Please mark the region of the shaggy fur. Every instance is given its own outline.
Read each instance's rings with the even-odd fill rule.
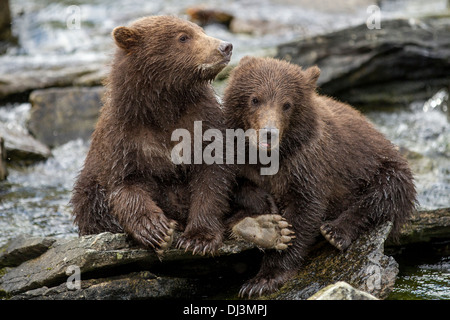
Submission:
[[[320,71],[316,66],[305,70],[288,62],[267,58],[255,58],[245,57],[232,73],[224,97],[225,117],[229,128],[256,129],[278,127],[280,141],[278,146],[268,144],[271,149],[278,148],[280,157],[280,170],[274,175],[260,176],[260,164],[246,164],[240,166],[240,178],[249,180],[243,186],[263,189],[274,197],[275,203],[283,217],[292,225],[296,238],[291,246],[283,252],[272,250],[266,251],[259,273],[242,287],[241,294],[246,295],[269,293],[277,289],[297,271],[306,254],[320,232],[337,248],[343,250],[363,232],[385,221],[392,221],[394,235],[408,219],[415,205],[415,191],[412,174],[405,159],[401,156],[394,145],[386,139],[357,111],[345,104],[324,96],[318,95],[315,90]],[[253,206],[257,200],[240,197],[234,199],[239,202],[235,206],[240,207]],[[247,197],[261,198],[261,192],[248,192]]]
[[[73,212],[80,235],[93,234],[107,231],[128,233],[141,245],[159,250],[165,249],[170,245],[175,226],[184,231],[177,246],[203,253],[213,253],[221,244],[224,230],[223,215],[228,210],[229,196],[233,176],[229,168],[220,165],[188,164],[175,165],[171,159],[171,150],[179,141],[171,141],[171,134],[176,129],[184,128],[193,133],[194,121],[202,121],[203,131],[209,128],[224,129],[223,116],[210,83],[229,61],[232,48],[231,44],[207,36],[201,28],[194,24],[175,17],[155,16],[140,19],[129,26],[114,28],[113,35],[117,48],[107,83],[107,93],[84,166],[75,184],[72,198]]]

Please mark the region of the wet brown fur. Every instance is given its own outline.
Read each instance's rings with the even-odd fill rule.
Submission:
[[[276,175],[260,176],[260,164],[246,164],[240,166],[240,180],[247,180],[243,185],[263,189],[274,197],[276,205],[285,219],[293,226],[296,238],[292,246],[283,252],[266,251],[259,273],[242,287],[241,294],[250,295],[273,292],[295,273],[309,249],[319,235],[321,226],[327,231],[337,247],[344,249],[363,232],[385,221],[393,221],[393,234],[397,233],[413,211],[416,196],[412,175],[407,162],[399,153],[396,147],[380,133],[357,111],[348,105],[316,93],[316,84],[320,71],[316,66],[305,70],[288,62],[267,58],[244,57],[231,75],[224,97],[225,116],[229,128],[257,129],[265,128],[268,122],[275,123],[280,131],[280,169]],[[238,191],[235,206],[250,207],[261,201],[261,192],[247,192],[247,198]]]
[[[84,166],[75,184],[72,198],[73,212],[80,235],[93,234],[107,231],[128,233],[141,245],[157,249],[170,238],[175,221],[183,232],[178,246],[199,252],[212,253],[220,246],[224,229],[222,216],[228,210],[229,190],[233,176],[228,168],[220,165],[188,164],[175,165],[171,159],[171,150],[179,141],[170,141],[173,130],[183,128],[193,133],[194,121],[202,121],[203,129],[224,127],[223,116],[210,83],[218,73],[228,62],[218,48],[223,42],[214,38],[206,36],[202,29],[194,24],[175,17],[154,16],[140,19],[129,26],[115,28],[112,35],[118,47],[115,54],[107,84],[107,93]]]

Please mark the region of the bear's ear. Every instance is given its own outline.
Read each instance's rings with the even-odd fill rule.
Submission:
[[[304,73],[306,79],[308,83],[314,87],[316,86],[318,78],[319,78],[320,74],[320,69],[316,66],[312,66],[305,70]]]
[[[117,27],[113,30],[112,34],[117,45],[121,48],[125,50],[129,50],[135,46],[139,43],[139,36],[138,32],[134,29],[129,27]]]

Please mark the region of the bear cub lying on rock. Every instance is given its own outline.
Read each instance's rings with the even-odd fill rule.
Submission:
[[[248,296],[266,294],[276,290],[297,271],[311,246],[320,233],[333,245],[340,250],[344,250],[362,233],[386,221],[393,221],[393,234],[397,233],[413,211],[416,194],[412,175],[407,162],[399,153],[396,147],[380,133],[357,111],[348,105],[316,93],[316,82],[321,72],[316,66],[304,70],[298,66],[277,59],[245,57],[232,72],[224,96],[224,105],[227,127],[232,128],[253,129],[257,131],[277,129],[263,139],[250,140],[249,144],[279,154],[279,171],[272,175],[260,175],[261,163],[239,165],[240,187],[246,190],[243,195],[238,195],[243,191],[236,191],[235,206],[261,213],[262,209],[269,213],[280,213],[287,223],[288,230],[295,233],[285,251],[266,250],[259,273],[241,288],[240,296]],[[241,231],[241,221],[232,229],[239,235],[246,232]],[[273,206],[266,205],[268,197],[273,196]],[[263,208],[255,209],[255,203],[262,203]]]

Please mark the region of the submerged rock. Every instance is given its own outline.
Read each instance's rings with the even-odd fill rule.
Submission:
[[[438,90],[449,86],[450,80],[450,39],[448,35],[450,31],[450,16],[441,18],[403,19],[387,21],[381,21],[381,29],[369,29],[365,24],[330,33],[285,44],[279,46],[277,57],[285,59],[305,67],[317,64],[321,69],[321,75],[318,81],[322,93],[337,97],[354,105],[375,105],[380,106],[402,104],[408,104],[413,101],[427,99]]]

